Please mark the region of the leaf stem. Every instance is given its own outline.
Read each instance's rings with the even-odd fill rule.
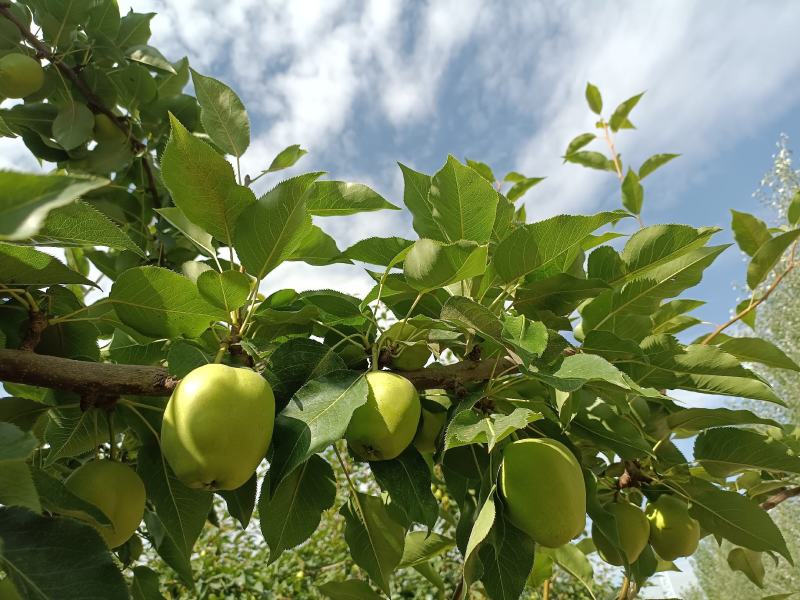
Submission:
[[[726,329],[746,316],[760,305],[766,301],[782,281],[796,266],[795,257],[797,242],[795,242],[792,247],[791,257],[785,270],[778,275],[762,296],[756,300],[754,294],[748,306],[721,325],[700,342],[701,345],[707,345]]]
[[[623,580],[623,584],[618,597],[618,600],[627,600],[628,598],[630,586],[630,578],[626,575]]]
[[[551,585],[551,581],[549,578],[544,581],[543,585],[542,596],[542,600],[549,600],[550,596]]]

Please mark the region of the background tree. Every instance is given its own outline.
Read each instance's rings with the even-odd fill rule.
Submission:
[[[756,315],[794,269],[800,202],[775,229],[742,212],[733,215],[735,241],[750,257],[746,279],[751,295],[729,321],[685,344],[698,301],[684,297],[728,245],[711,245],[717,229],[643,223],[644,179],[678,155],[651,155],[637,167],[623,162],[617,146],[642,93],[604,111],[600,89],[588,83],[585,98],[597,124],[568,143],[563,160],[611,174],[618,180],[623,209],[588,215],[562,215],[530,224],[518,200],[542,180],[512,171],[498,178],[487,163],[450,156],[434,175],[400,165],[415,236],[365,239],[342,251],[321,226],[327,216],[400,208],[362,183],[328,180],[318,171],[285,179],[257,198],[251,184],[298,162],[306,151],[290,145],[258,174],[242,173],[239,161],[251,141],[247,111],[233,89],[190,69],[186,58],[172,63],[149,43],[151,13],[120,16],[116,1],[0,0],[0,92],[12,100],[0,106],[0,131],[57,168],[47,174],[0,172],[0,380],[9,396],[0,400],[0,559],[3,594],[56,599],[305,593],[311,583],[327,598],[382,598],[421,592],[417,574],[427,581],[426,595],[512,599],[535,589],[544,599],[572,593],[575,584],[597,598],[591,553],[616,566],[620,598],[630,598],[673,558],[692,554],[702,532],[730,541],[747,564],[766,554],[792,561],[786,542],[768,510],[800,494],[800,445],[792,427],[749,411],[684,407],[668,395],[674,388],[782,404],[772,387],[742,362],[800,370],[776,345],[756,337],[729,338],[729,328]],[[260,292],[261,283],[284,261],[363,263],[376,285],[363,299],[334,290]],[[203,560],[214,552],[250,553],[255,511],[270,561],[300,565],[292,579],[259,583],[257,570],[204,578]],[[672,440],[697,435],[693,460],[684,457]],[[234,518],[244,530],[234,545],[214,527],[229,531]],[[183,93],[191,76],[196,97]]]
[[[710,599],[758,597],[760,593],[778,593],[782,591],[800,589],[800,570],[785,563],[776,564],[770,560],[763,561],[764,574],[754,578],[759,584],[763,583],[763,590],[743,573],[732,575],[726,569],[731,548],[729,544],[717,545],[712,539],[706,539],[693,558],[700,588],[693,591],[694,597]],[[775,292],[770,302],[763,307],[754,321],[754,329],[757,335],[781,347],[795,361],[800,360],[800,313],[796,301],[800,294],[800,278],[796,271],[789,274]],[[771,169],[764,177],[753,196],[771,214],[770,221],[774,224],[785,222],[788,214],[800,192],[800,171],[794,168],[788,137],[782,134],[778,142]],[[759,372],[770,382],[778,394],[786,399],[786,406],[762,407],[762,411],[769,411],[777,419],[792,423],[800,423],[800,400],[797,395],[800,384],[800,378],[796,372],[783,369],[758,368]],[[800,512],[796,503],[785,503],[773,510],[773,517],[783,531],[793,555],[800,553]],[[753,408],[751,403],[739,402],[742,408]],[[747,335],[748,328],[742,326],[740,334]]]

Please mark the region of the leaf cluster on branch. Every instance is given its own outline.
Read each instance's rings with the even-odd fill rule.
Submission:
[[[335,510],[350,552],[348,580],[319,581],[319,592],[329,597],[381,598],[397,594],[395,572],[413,568],[441,593],[461,600],[477,585],[492,599],[512,599],[540,586],[549,594],[559,568],[592,594],[592,553],[623,570],[625,599],[676,557],[691,554],[702,532],[735,544],[743,552],[793,559],[767,510],[800,494],[800,443],[795,428],[746,410],[689,407],[671,396],[673,389],[781,404],[774,390],[746,364],[800,371],[781,348],[751,335],[730,336],[734,324],[752,325],[759,309],[796,265],[800,196],[780,227],[770,228],[753,215],[734,211],[731,225],[737,246],[749,257],[747,280],[751,293],[728,321],[710,330],[692,312],[704,302],[684,296],[730,245],[715,243],[719,228],[643,223],[644,180],[679,155],[655,154],[636,167],[621,160],[617,137],[628,129],[642,93],[623,101],[606,117],[600,89],[588,83],[585,96],[597,126],[567,143],[564,161],[613,174],[619,184],[621,208],[590,215],[560,215],[529,223],[522,199],[544,180],[512,171],[500,178],[483,162],[449,156],[432,175],[401,164],[404,206],[412,215],[414,237],[370,237],[342,250],[324,228],[325,218],[400,208],[363,183],[327,179],[322,172],[298,173],[258,195],[253,184],[297,164],[306,150],[290,145],[258,174],[242,173],[240,160],[251,142],[246,106],[228,85],[190,69],[187,58],[171,62],[149,43],[151,13],[120,14],[115,0],[81,3],[22,0],[0,3],[0,89],[24,101],[0,104],[0,132],[56,168],[46,174],[0,171],[0,380],[9,396],[0,400],[0,557],[4,585],[29,598],[128,598],[160,598],[158,573],[137,562],[143,536],[189,590],[206,575],[193,569],[192,556],[217,494],[244,528],[258,505],[261,531],[273,562],[311,537],[325,512]],[[375,284],[363,298],[329,289],[260,291],[279,265],[295,260],[323,268],[336,263],[362,265]],[[457,548],[460,579],[451,591],[430,565]],[[352,471],[357,461],[373,480],[360,486]],[[695,437],[691,457],[676,441]],[[270,463],[265,477],[255,475],[263,459]],[[444,497],[456,512],[440,511]],[[184,93],[191,77],[195,96]]]

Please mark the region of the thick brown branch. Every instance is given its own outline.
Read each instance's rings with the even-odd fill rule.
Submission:
[[[86,362],[16,350],[0,349],[0,381],[26,384],[86,394],[110,396],[131,395],[163,396],[171,393],[178,381],[169,374],[167,370],[159,367]]]
[[[760,504],[761,508],[765,510],[771,510],[783,502],[793,497],[800,496],[800,486],[797,487],[784,489],[771,496],[765,501]]]
[[[0,349],[0,381],[32,385],[81,393],[108,396],[131,395],[162,396],[169,395],[180,380],[172,376],[162,367],[86,362],[16,350]],[[453,389],[467,382],[488,380],[494,373],[499,373],[513,365],[510,361],[502,360],[466,361],[450,365],[444,365],[403,373],[419,389],[440,388]]]

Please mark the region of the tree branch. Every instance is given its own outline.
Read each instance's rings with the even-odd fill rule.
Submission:
[[[765,510],[771,510],[783,502],[793,497],[800,496],[800,486],[797,487],[784,489],[771,496],[765,501],[760,504],[760,507]]]
[[[163,367],[87,362],[17,350],[0,349],[0,381],[26,384],[73,392],[106,396],[132,395],[155,396],[165,396],[171,393],[179,381]],[[437,365],[424,369],[401,373],[419,389],[441,388],[457,390],[467,382],[488,380],[495,370],[501,370],[513,365],[508,359],[465,361],[450,365]]]

